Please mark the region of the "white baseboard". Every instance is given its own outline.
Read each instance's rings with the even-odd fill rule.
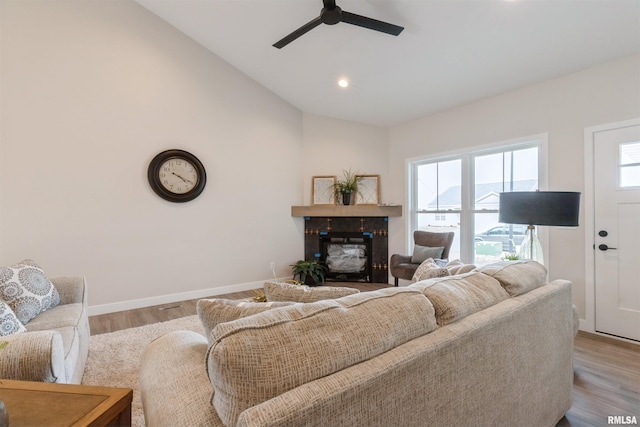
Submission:
[[[194,299],[203,298],[224,294],[262,288],[265,281],[274,279],[267,279],[259,281],[232,285],[186,292],[171,294],[139,299],[99,305],[89,306],[88,311],[89,316],[93,316],[121,311],[171,303]],[[290,277],[278,278],[278,281],[290,279]]]
[[[640,345],[638,341],[625,338],[596,331],[585,319],[580,319],[579,325],[579,330],[590,333],[596,335],[616,340],[633,344]]]
[[[584,319],[579,319],[579,330],[586,332],[590,332],[593,333],[594,331],[589,326],[586,320]]]

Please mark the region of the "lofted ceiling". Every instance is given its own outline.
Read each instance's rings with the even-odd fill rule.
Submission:
[[[272,44],[318,16],[322,7],[322,0],[135,0],[142,5],[294,106],[305,112],[379,126],[391,126],[404,122],[640,52],[640,0],[336,0],[343,10],[406,27],[398,37],[343,23],[321,25],[281,49],[274,48]],[[346,89],[338,87],[339,78],[347,78],[351,84]]]

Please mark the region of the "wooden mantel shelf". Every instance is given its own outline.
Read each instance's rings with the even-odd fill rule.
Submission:
[[[316,205],[312,206],[291,206],[291,216],[298,217],[398,217],[402,216],[402,206],[375,206],[361,205],[343,206],[321,205]]]

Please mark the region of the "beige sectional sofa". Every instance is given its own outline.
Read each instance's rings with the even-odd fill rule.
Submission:
[[[27,331],[0,337],[9,344],[0,352],[0,378],[18,380],[80,384],[88,355],[90,336],[87,301],[87,285],[84,277],[59,277],[50,279],[59,294],[60,301],[58,305],[39,314],[29,321],[25,327]]]
[[[390,288],[305,304],[285,304],[275,307],[250,305],[249,316],[230,321],[223,317],[201,319],[210,332],[209,338],[187,331],[174,332],[157,339],[146,348],[141,364],[140,383],[147,426],[382,426],[554,426],[571,406],[573,338],[576,330],[570,281],[558,280],[545,284],[546,269],[534,262],[504,262],[459,275],[422,281],[407,287]],[[229,302],[220,306],[228,314]]]

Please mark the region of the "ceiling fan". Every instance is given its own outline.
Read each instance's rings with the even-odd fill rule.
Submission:
[[[311,21],[294,31],[277,42],[273,46],[280,49],[319,25],[322,23],[332,25],[342,22],[397,36],[403,31],[403,27],[344,11],[336,5],[335,0],[323,0],[324,6],[320,12],[320,16]]]

